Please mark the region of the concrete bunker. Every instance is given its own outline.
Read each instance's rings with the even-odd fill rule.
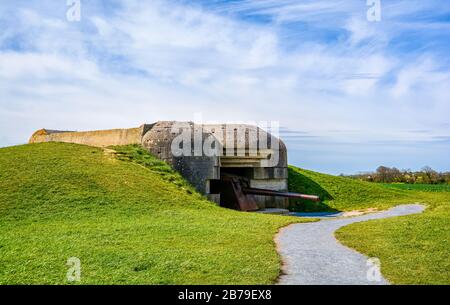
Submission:
[[[200,192],[219,205],[230,208],[249,211],[271,208],[287,208],[289,204],[287,191],[288,187],[287,150],[283,142],[276,137],[256,126],[239,124],[195,124],[191,122],[160,121],[153,124],[144,124],[137,128],[79,132],[70,132],[42,129],[34,133],[30,139],[29,143],[50,142],[66,142],[101,147],[117,145],[139,144],[160,159],[166,161],[196,188]]]

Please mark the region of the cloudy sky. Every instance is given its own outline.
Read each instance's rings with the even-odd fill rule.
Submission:
[[[243,121],[280,121],[281,135],[288,147],[290,163],[306,168],[337,174],[371,170],[381,165],[418,169],[427,164],[438,170],[450,170],[450,2],[439,0],[381,0],[381,21],[373,22],[367,20],[367,0],[274,0],[192,1],[81,0],[81,21],[71,23],[67,18],[67,0],[0,0],[0,147],[25,143],[33,131],[42,128],[69,130],[86,130],[136,126],[160,120],[192,120],[201,113],[204,121],[238,122]]]

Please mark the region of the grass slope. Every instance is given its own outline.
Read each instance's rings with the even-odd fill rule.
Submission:
[[[310,211],[324,210],[333,211],[339,210],[344,211],[371,208],[375,208],[385,209],[403,203],[409,203],[414,202],[414,196],[403,190],[387,188],[380,184],[370,183],[343,177],[334,176],[315,172],[291,166],[289,168],[289,187],[290,191],[302,193],[319,195],[323,202],[318,205],[309,201],[299,200],[291,201],[295,204],[298,203],[297,210]]]
[[[384,184],[386,187],[405,190],[423,191],[426,192],[450,192],[450,185],[448,184],[434,184],[436,185],[428,184],[413,184],[397,183],[394,183],[390,184]]]
[[[356,223],[342,228],[336,232],[336,236],[342,243],[363,253],[370,257],[378,257],[381,261],[381,268],[383,275],[393,284],[450,284],[450,193],[446,187],[438,187],[386,185],[364,182],[342,177],[337,177],[313,172],[293,167],[289,168],[291,191],[308,192],[318,194],[325,199],[322,207],[329,210],[349,210],[369,208],[385,209],[398,204],[419,202],[427,206],[426,211],[422,214]],[[313,205],[307,205],[306,209],[313,210]]]
[[[238,212],[217,207],[197,193],[176,173],[165,164],[135,146],[116,148],[117,154],[106,153],[100,149],[73,144],[53,143],[45,143],[5,148],[0,149],[0,284],[66,284],[67,258],[76,257],[81,260],[81,284],[272,284],[279,274],[280,263],[272,238],[280,227],[299,220],[295,218]]]

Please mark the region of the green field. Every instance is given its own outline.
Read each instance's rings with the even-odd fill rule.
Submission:
[[[165,164],[136,147],[116,148],[120,154],[109,153],[99,149],[80,145],[56,143],[46,143],[4,148],[0,149],[0,284],[67,284],[67,259],[74,256],[81,260],[81,284],[269,284],[275,282],[280,270],[280,261],[275,249],[273,237],[280,227],[299,220],[295,218],[246,213],[220,208],[203,198]]]
[[[290,191],[302,193],[313,194],[319,195],[324,200],[319,205],[311,201],[299,200],[292,201],[293,204],[297,204],[296,210],[303,211],[317,211],[321,210],[328,211],[347,211],[374,208],[385,209],[403,203],[408,203],[415,202],[417,199],[414,195],[399,189],[387,188],[380,184],[365,182],[348,178],[328,175],[289,166],[289,187]]]
[[[450,215],[449,210],[450,200],[448,196],[439,196],[425,197],[420,201],[428,205],[427,210],[422,214],[357,223],[342,228],[336,232],[337,238],[346,245],[370,257],[378,257],[381,261],[381,270],[383,274],[391,283],[398,284],[450,284],[450,241],[449,237],[450,227]]]
[[[137,146],[115,147],[113,151],[72,144],[44,143],[0,149],[0,284],[67,284],[67,258],[76,257],[81,260],[81,284],[269,284],[275,282],[280,270],[280,261],[275,249],[273,238],[279,227],[305,219],[238,212],[221,208],[206,200],[166,164],[158,160]],[[354,224],[337,231],[338,239],[361,252],[381,259],[383,275],[393,283],[419,284],[424,283],[450,284],[450,212],[450,192],[407,190],[397,186],[370,183],[289,167],[289,187],[291,191],[321,195],[323,203],[297,202],[297,210],[363,210],[369,208],[385,209],[399,204],[420,202],[428,206],[424,214]]]
[[[382,184],[385,186],[389,188],[393,188],[397,189],[406,190],[418,191],[427,192],[450,192],[450,185],[446,184],[410,184],[394,183],[392,184]]]
[[[421,203],[427,206],[426,211],[422,214],[357,223],[344,227],[337,231],[336,236],[342,243],[363,253],[370,257],[378,257],[381,261],[382,274],[393,284],[450,284],[450,194],[445,186],[433,187],[421,185],[414,185],[410,188],[401,184],[387,185],[364,182],[347,178],[331,176],[291,167],[290,172],[290,186],[293,191],[311,191],[324,197],[323,207],[329,210],[344,210],[372,208],[385,209],[403,203]],[[312,210],[312,204],[307,209]]]

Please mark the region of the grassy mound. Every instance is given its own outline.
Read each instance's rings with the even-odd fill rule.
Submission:
[[[217,207],[197,193],[176,173],[163,163],[136,146],[114,148],[116,152],[73,144],[53,143],[45,143],[5,148],[0,149],[0,280],[0,284],[68,284],[66,275],[69,268],[66,264],[69,257],[78,257],[81,261],[81,284],[272,284],[279,274],[280,263],[272,238],[280,227],[299,220],[295,218],[238,212]]]
[[[166,164],[156,159],[137,146],[114,147],[114,150],[104,150],[80,145],[56,143],[45,143],[0,149],[0,284],[67,284],[67,259],[74,256],[81,260],[81,284],[266,284],[274,282],[279,273],[280,262],[275,250],[273,236],[280,227],[300,220],[296,218],[245,213],[219,208],[204,198]],[[381,259],[383,275],[393,283],[423,283],[450,284],[450,246],[448,235],[450,228],[450,192],[444,188],[416,188],[368,183],[289,167],[289,186],[291,191],[320,195],[323,200],[321,204],[297,201],[299,210],[350,210],[370,208],[384,209],[403,203],[421,202],[428,206],[424,214],[353,224],[338,231],[337,236],[343,243],[367,255]]]
[[[450,193],[446,186],[432,187],[417,185],[387,185],[364,182],[342,177],[338,177],[305,170],[290,166],[289,173],[289,186],[291,191],[303,192],[320,195],[323,200],[322,204],[317,206],[313,203],[297,202],[299,209],[306,210],[322,209],[327,210],[350,210],[370,208],[385,209],[399,204],[410,203],[421,203],[427,206],[426,211],[422,214],[356,223],[342,228],[336,232],[336,236],[342,243],[363,253],[370,257],[378,257],[381,261],[381,269],[384,276],[391,282],[395,284],[450,284],[450,240],[448,232],[450,232]]]

